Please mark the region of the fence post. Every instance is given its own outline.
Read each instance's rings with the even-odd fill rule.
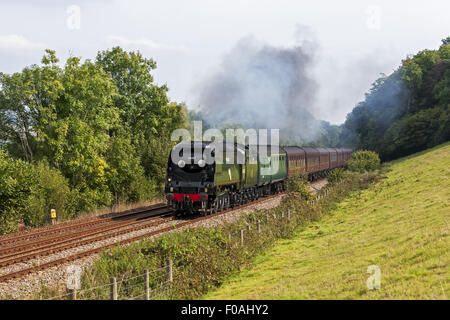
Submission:
[[[170,258],[168,259],[167,260],[167,270],[168,280],[169,282],[173,282],[173,266],[172,259]]]
[[[261,221],[257,220],[257,232],[259,237],[261,233],[261,227],[260,222]]]
[[[75,287],[74,289],[70,289],[70,299],[73,300],[77,300],[77,290]]]
[[[110,299],[113,300],[117,300],[118,297],[117,292],[117,281],[115,277],[111,277],[110,280]]]
[[[242,247],[244,244],[244,230],[240,230],[240,241]]]
[[[146,300],[150,300],[150,295],[149,278],[149,270],[147,269],[146,268],[144,273],[145,285],[145,290]]]
[[[251,226],[249,225],[247,225],[247,230],[250,231],[251,230]]]

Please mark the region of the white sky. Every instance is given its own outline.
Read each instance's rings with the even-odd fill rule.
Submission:
[[[177,101],[186,101],[189,107],[195,108],[198,95],[199,83],[217,68],[222,58],[242,38],[251,35],[264,42],[274,46],[291,46],[296,43],[294,33],[297,25],[307,26],[312,30],[319,47],[317,58],[312,74],[320,87],[313,110],[316,117],[335,123],[343,122],[347,113],[361,100],[373,81],[382,73],[389,73],[397,67],[403,58],[422,49],[435,49],[440,45],[441,39],[450,35],[450,1],[443,0],[413,1],[375,1],[355,0],[349,1],[249,0],[214,0],[106,1],[24,0],[20,1],[0,0],[0,72],[10,73],[20,71],[24,66],[39,62],[45,48],[56,49],[58,57],[64,59],[71,55],[94,58],[97,52],[118,45],[130,50],[140,50],[145,56],[155,59],[159,65],[155,73],[156,82],[168,84],[170,99]],[[80,8],[80,23],[78,29],[76,22],[68,26],[68,19],[74,15],[66,10],[74,4]]]

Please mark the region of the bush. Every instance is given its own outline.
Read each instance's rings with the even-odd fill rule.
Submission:
[[[309,192],[307,188],[307,180],[305,176],[293,176],[295,177],[288,178],[286,181],[286,189],[288,193],[295,193],[299,194],[302,198],[307,200],[311,198],[311,194]]]
[[[5,151],[0,150],[0,234],[4,234],[16,231],[18,223],[24,222],[26,226],[34,227],[44,224],[50,220],[49,215],[50,209],[57,209],[58,219],[66,219],[72,217],[74,213],[73,203],[70,201],[73,197],[67,181],[58,170],[50,168],[47,163],[41,162],[34,165],[21,160],[16,160],[9,157]]]
[[[335,168],[337,169],[333,169],[327,176],[327,180],[329,184],[334,184],[338,182],[343,179],[345,171],[343,168]]]
[[[36,178],[31,169],[31,166],[25,162],[20,160],[11,160],[5,151],[0,150],[0,234],[5,234],[16,230],[18,224],[22,219],[22,215],[26,207],[26,202],[32,193],[33,187],[36,183]]]
[[[372,171],[378,169],[380,166],[380,160],[379,156],[376,152],[365,150],[360,150],[353,153],[350,160],[346,164],[349,170],[362,173]]]
[[[67,180],[58,170],[50,168],[47,162],[40,162],[35,165],[30,165],[33,173],[36,178],[35,184],[32,189],[31,195],[26,202],[26,207],[23,213],[23,221],[25,225],[35,227],[43,225],[51,221],[49,214],[51,209],[56,209],[58,220],[66,220],[75,217],[75,196],[70,189]]]

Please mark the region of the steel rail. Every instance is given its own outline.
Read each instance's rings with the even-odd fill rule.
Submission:
[[[0,267],[7,266],[15,263],[22,262],[38,257],[60,252],[65,250],[108,239],[128,233],[151,227],[159,225],[173,220],[174,217],[164,218],[160,221],[145,223],[141,221],[136,221],[132,224],[139,224],[130,228],[129,228],[111,233],[107,233],[107,232],[116,230],[118,228],[109,228],[109,230],[101,231],[88,235],[89,236],[100,234],[99,236],[83,240],[84,236],[81,236],[76,239],[66,239],[57,244],[59,246],[54,246],[55,244],[50,244],[36,249],[32,249],[27,252],[19,252],[25,255],[11,255],[12,258],[0,261]],[[78,240],[80,241],[73,241]]]
[[[47,226],[39,228],[23,233],[16,233],[0,236],[0,247],[6,244],[12,243],[44,236],[49,234],[60,233],[68,229],[80,228],[93,225],[102,224],[114,220],[119,220],[122,218],[141,214],[150,211],[157,210],[168,206],[163,203],[157,204],[141,208],[127,210],[121,213],[112,213],[101,216],[104,218],[97,217],[79,220],[64,222],[60,224]]]

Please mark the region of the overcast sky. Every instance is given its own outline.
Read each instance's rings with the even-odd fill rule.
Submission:
[[[158,65],[155,75],[156,82],[168,84],[170,98],[175,101],[184,101],[192,108],[197,108],[201,83],[217,70],[224,56],[243,38],[253,36],[259,41],[275,47],[291,47],[306,39],[312,41],[317,47],[315,63],[310,71],[320,87],[311,109],[316,117],[335,123],[343,123],[347,114],[363,96],[380,73],[391,73],[405,56],[426,48],[433,49],[438,48],[442,39],[450,35],[450,1],[443,0],[413,1],[366,1],[362,0],[342,1],[258,0],[204,0],[116,1],[98,0],[68,1],[60,0],[22,1],[0,0],[0,72],[10,73],[20,71],[24,66],[39,62],[45,48],[55,49],[59,57],[64,59],[71,55],[94,59],[96,52],[118,45],[130,50],[140,50],[145,56],[155,59]]]

